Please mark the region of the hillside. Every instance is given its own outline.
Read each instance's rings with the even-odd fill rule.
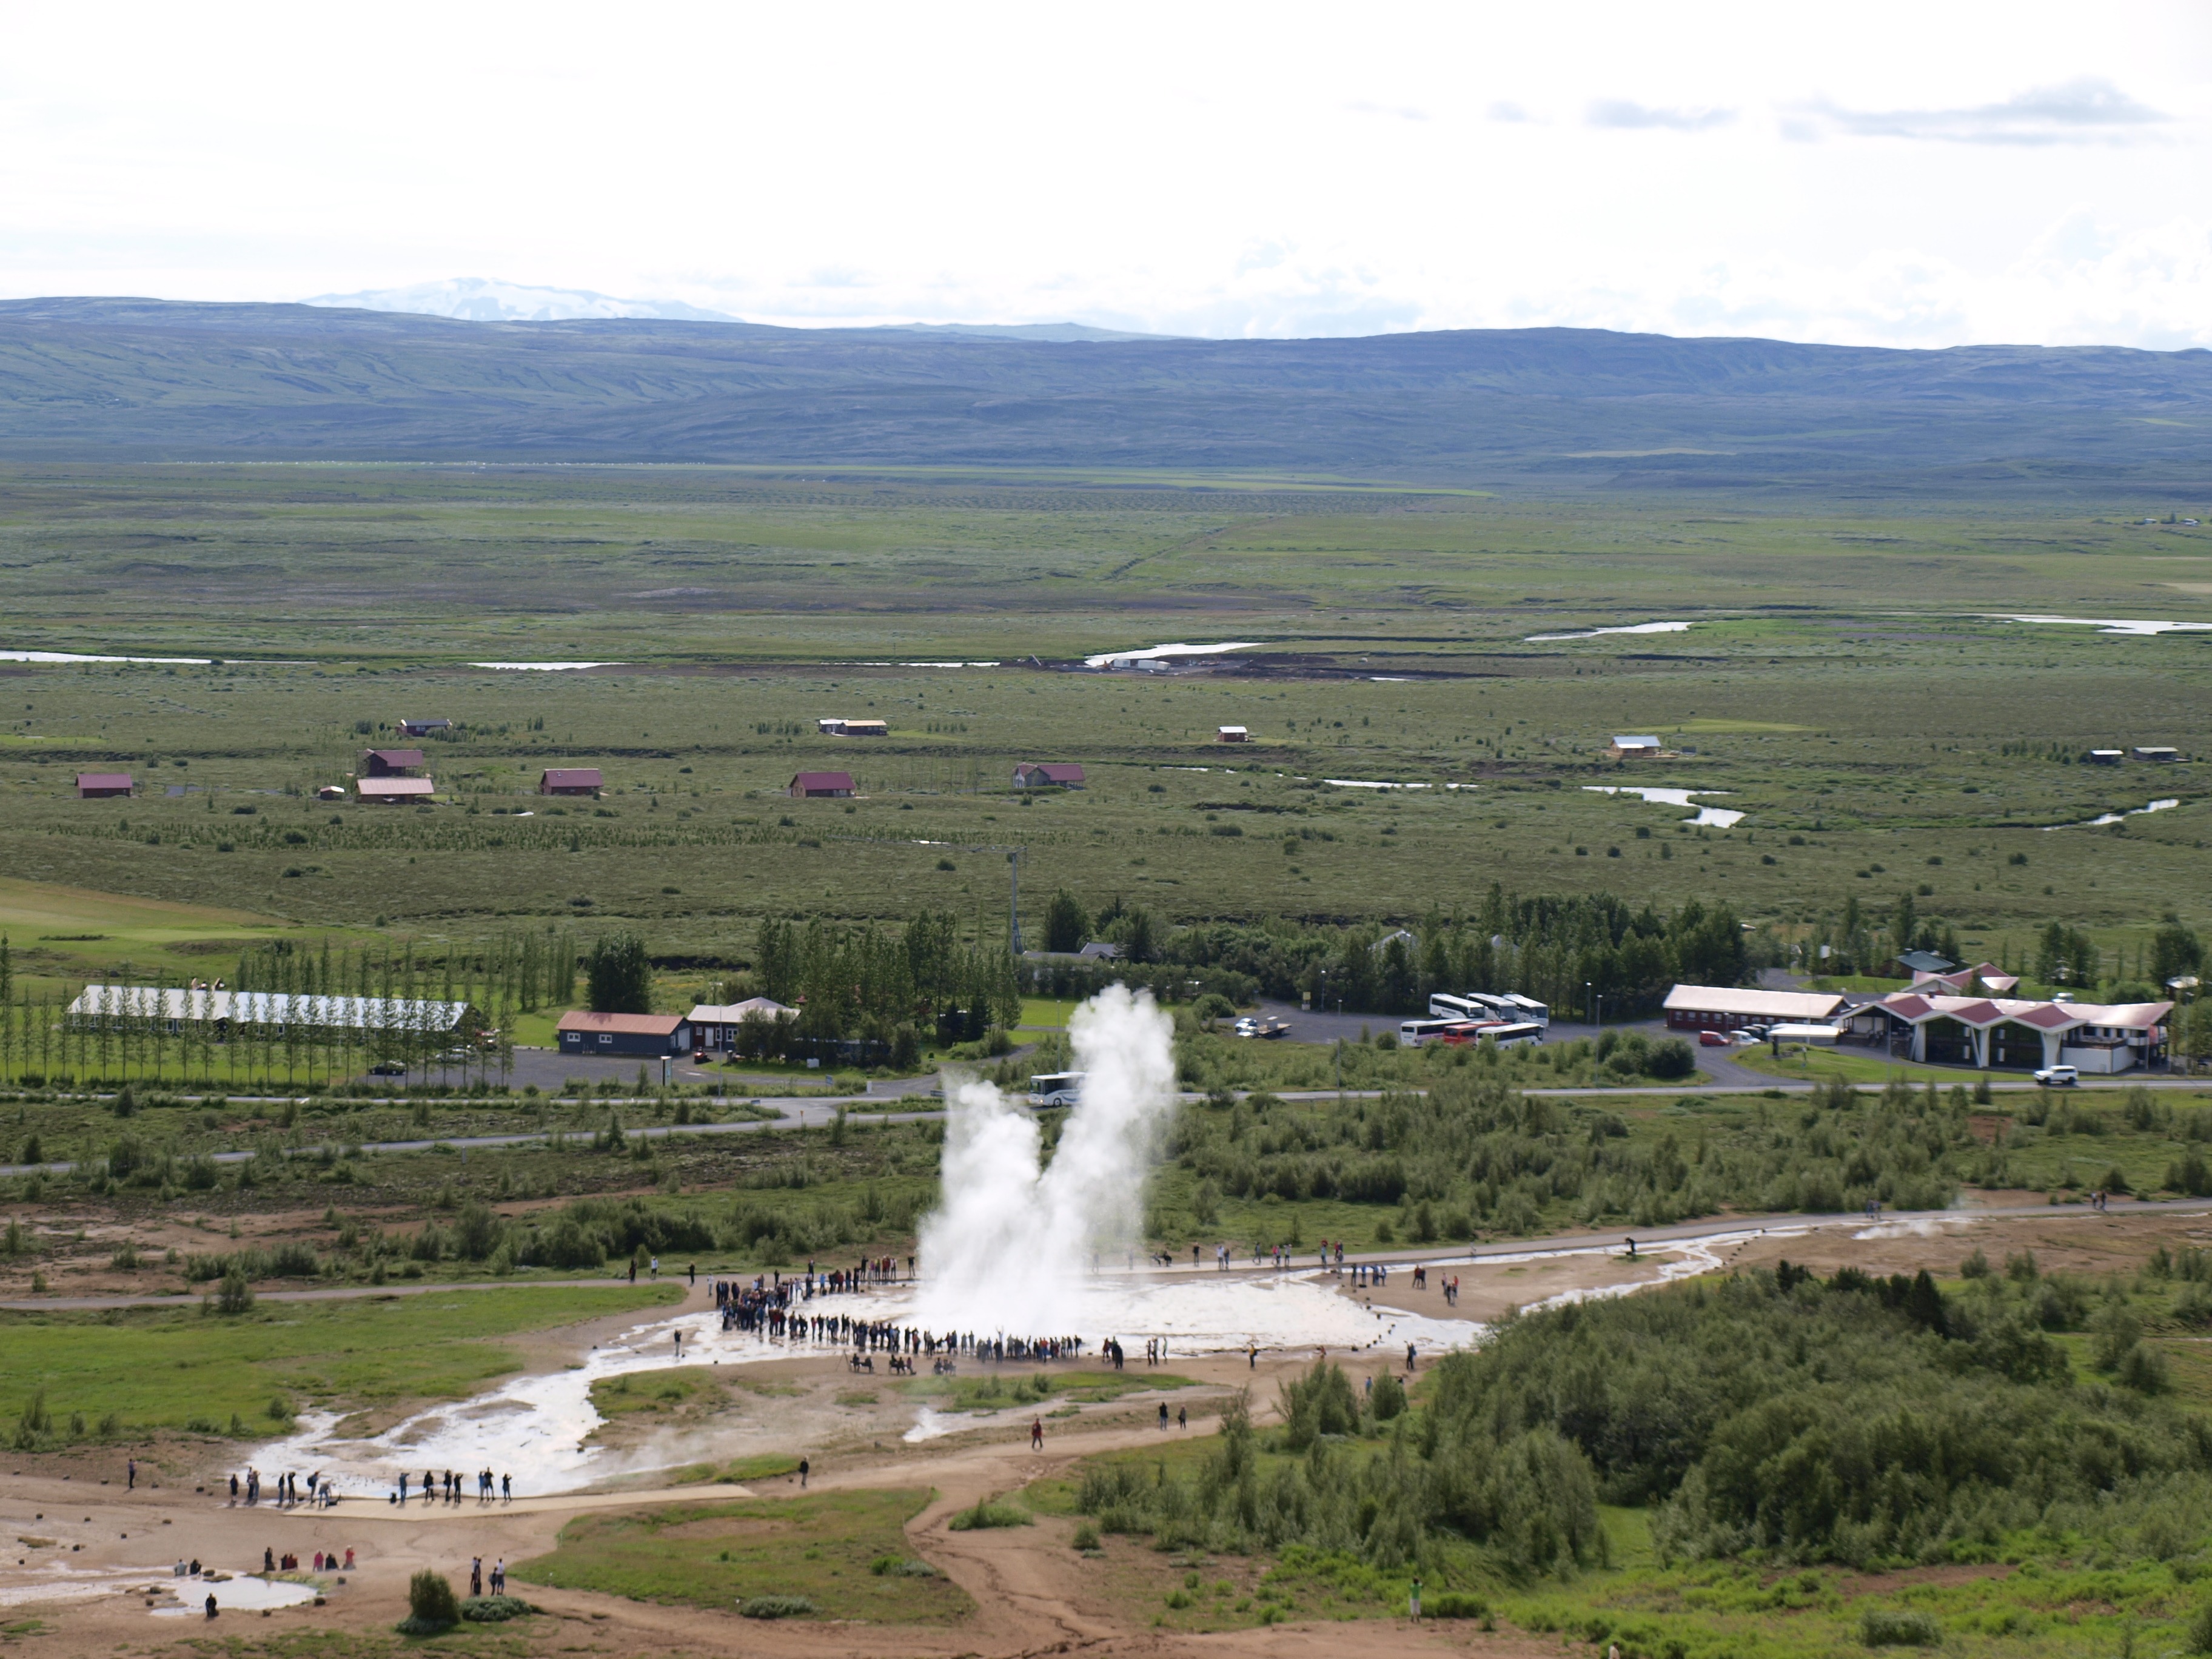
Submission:
[[[1984,346],[1925,352],[1545,329],[1299,340],[1067,342],[886,330],[812,331],[648,319],[503,324],[315,307],[68,299],[0,302],[0,454],[17,459],[428,459],[1217,470],[1566,487],[1775,487],[1876,493],[2057,493],[2200,501],[2212,479],[2212,353]]]

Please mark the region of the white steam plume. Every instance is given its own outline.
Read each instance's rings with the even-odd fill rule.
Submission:
[[[1041,1167],[1041,1138],[1033,1117],[988,1082],[971,1079],[948,1085],[948,1118],[941,1167],[942,1200],[919,1231],[922,1280],[913,1317],[925,1328],[1030,1337],[1085,1334],[1082,1292],[1093,1252],[1124,1247],[1139,1235],[1144,1185],[1156,1132],[1176,1105],[1171,1021],[1146,993],[1115,984],[1075,1009],[1069,1025],[1077,1067],[1085,1073],[1080,1100],[1067,1120],[1049,1165]]]

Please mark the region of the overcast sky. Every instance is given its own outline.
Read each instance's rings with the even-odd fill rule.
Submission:
[[[40,5],[14,0],[0,70],[0,292],[277,300],[471,276],[690,302],[768,322],[1073,321],[1171,333],[1304,335],[1545,324],[1922,346],[1973,341],[2212,344],[2212,2],[1873,4],[1227,4],[560,6]]]

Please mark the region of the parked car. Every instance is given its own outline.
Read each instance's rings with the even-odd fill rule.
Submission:
[[[378,1077],[405,1077],[409,1069],[406,1065],[395,1061],[386,1061],[371,1066],[368,1069],[368,1075]]]
[[[1727,1048],[1731,1046],[1733,1040],[1729,1033],[1711,1030],[1700,1030],[1698,1039],[1700,1046]]]
[[[1257,1038],[1261,1034],[1260,1022],[1249,1016],[1237,1019],[1232,1029],[1233,1036],[1241,1038]]]
[[[1730,1034],[1732,1042],[1738,1045],[1755,1045],[1764,1039],[1763,1033],[1754,1031],[1748,1028],[1741,1028]]]
[[[2045,1086],[2058,1087],[2075,1086],[2080,1079],[2077,1067],[2069,1065],[2061,1065],[2037,1070],[2033,1074],[2036,1082]]]

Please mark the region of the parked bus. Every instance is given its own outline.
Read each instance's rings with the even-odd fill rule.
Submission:
[[[1453,994],[1436,993],[1430,996],[1427,1013],[1434,1019],[1485,1019],[1493,1017],[1496,1011],[1489,1005],[1491,1000],[1480,993]]]
[[[1458,994],[1432,993],[1428,1003],[1431,1018],[1506,1021],[1513,1023],[1534,1023],[1540,1028],[1548,1028],[1551,1012],[1546,1005],[1518,994],[1494,994],[1472,991]]]
[[[1424,1019],[1411,1019],[1401,1022],[1398,1035],[1401,1046],[1415,1047],[1439,1040],[1449,1040],[1451,1033],[1467,1030],[1477,1023],[1462,1018],[1431,1018]]]
[[[1031,1075],[1030,1081],[1030,1103],[1034,1106],[1072,1106],[1078,1103],[1086,1073],[1080,1072]]]
[[[1441,1041],[1452,1045],[1470,1045],[1488,1042],[1502,1048],[1541,1043],[1546,1029],[1532,1022],[1463,1024],[1441,1036]]]

